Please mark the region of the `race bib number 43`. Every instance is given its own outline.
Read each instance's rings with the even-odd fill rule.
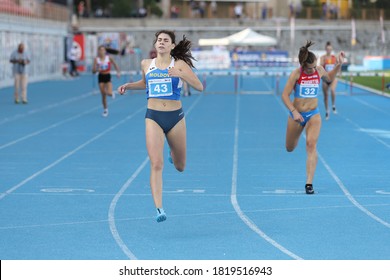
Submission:
[[[152,97],[170,96],[173,95],[172,85],[172,81],[171,78],[166,78],[162,79],[157,79],[149,80],[148,84],[149,92],[149,96]]]

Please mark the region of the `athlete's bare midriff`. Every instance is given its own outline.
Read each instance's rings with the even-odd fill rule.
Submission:
[[[318,106],[318,99],[316,98],[310,98],[312,99],[306,98],[295,98],[293,102],[294,106],[298,111],[299,112],[308,112],[313,110],[317,108]]]
[[[174,111],[179,109],[182,108],[182,104],[180,100],[158,99],[160,98],[149,98],[148,100],[147,107],[150,109],[160,111]]]

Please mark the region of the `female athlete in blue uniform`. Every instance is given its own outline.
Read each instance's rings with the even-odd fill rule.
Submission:
[[[145,89],[148,101],[145,119],[146,127],[146,144],[151,166],[150,182],[152,194],[157,211],[157,223],[166,220],[166,215],[163,209],[162,200],[162,181],[163,159],[164,140],[166,136],[170,149],[169,158],[179,172],[184,171],[186,162],[186,125],[180,99],[180,94],[183,82],[187,82],[191,86],[199,91],[203,91],[203,86],[201,82],[192,70],[192,56],[190,51],[191,43],[184,37],[177,45],[175,42],[175,35],[172,31],[162,30],[155,34],[154,46],[157,52],[157,57],[153,59],[145,59],[141,62],[141,66],[143,75],[141,80],[131,83],[126,83],[118,88],[118,93],[123,94],[126,90]]]
[[[106,48],[103,46],[99,46],[98,51],[98,56],[94,60],[92,71],[94,75],[98,71],[98,82],[102,97],[103,111],[103,117],[108,117],[108,111],[107,100],[106,96],[109,95],[115,98],[115,94],[112,89],[111,75],[110,73],[112,64],[115,68],[117,73],[117,77],[120,78],[120,72],[119,68],[113,59],[109,56],[107,54]]]
[[[332,82],[335,78],[338,71],[340,71],[344,58],[344,54],[342,51],[338,56],[338,60],[335,65],[333,70],[326,72],[322,66],[317,66],[317,59],[314,53],[307,50],[313,43],[308,41],[306,45],[300,48],[299,55],[299,62],[301,66],[293,71],[289,77],[282,94],[282,100],[290,112],[287,125],[286,142],[286,148],[288,152],[292,152],[297,145],[302,132],[306,127],[306,149],[307,153],[306,172],[307,176],[305,190],[307,194],[314,194],[313,183],[312,185],[317,162],[317,152],[316,148],[321,126],[321,119],[318,108],[318,93],[321,78],[328,82]],[[294,91],[294,101],[290,101],[290,94]]]

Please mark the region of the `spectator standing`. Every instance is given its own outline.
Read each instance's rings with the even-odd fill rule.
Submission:
[[[242,18],[243,8],[243,7],[240,3],[236,3],[235,7],[234,8],[235,17],[239,19],[240,18]]]
[[[69,53],[70,67],[70,75],[74,77],[74,76],[78,76],[79,74],[77,70],[77,63],[79,55],[79,50],[77,46],[77,44],[73,43],[72,47]]]
[[[210,5],[213,17],[216,17],[217,15],[217,5],[216,1],[211,1]]]
[[[289,16],[290,18],[295,17],[294,4],[292,1],[290,1],[289,6]]]
[[[262,7],[262,20],[265,20],[267,17],[267,9],[268,11],[267,5],[265,2]]]
[[[17,104],[20,102],[19,97],[20,93],[19,92],[21,89],[21,95],[23,104],[28,104],[27,97],[27,87],[28,79],[27,74],[26,67],[30,62],[29,55],[25,51],[25,47],[23,43],[20,43],[17,49],[11,54],[10,61],[13,65],[14,87],[14,93],[15,103]]]
[[[327,16],[328,8],[326,2],[323,2],[322,5],[322,15],[321,19],[324,20],[328,19],[327,18]]]
[[[85,15],[85,5],[84,1],[80,1],[77,8],[78,10],[78,14],[79,18],[84,17]]]
[[[199,4],[199,13],[201,18],[204,18],[205,15],[206,5],[205,1],[201,1]]]
[[[179,8],[175,5],[174,4],[171,8],[171,18],[178,18],[179,12]]]

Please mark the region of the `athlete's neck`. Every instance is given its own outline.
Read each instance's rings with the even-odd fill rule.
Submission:
[[[171,59],[172,59],[170,55],[165,55],[163,56],[157,56],[157,57],[155,61],[157,67],[161,69],[165,69],[166,68],[170,65],[171,61]]]

